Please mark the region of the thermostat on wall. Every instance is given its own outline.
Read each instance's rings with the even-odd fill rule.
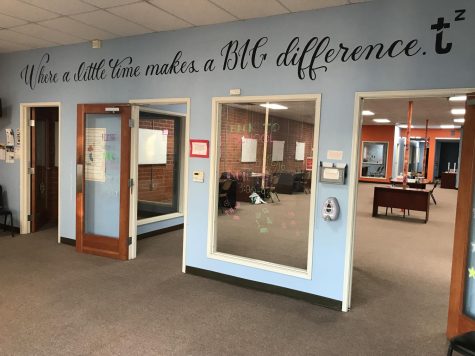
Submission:
[[[198,182],[203,183],[204,181],[204,172],[202,171],[193,171],[193,182]]]

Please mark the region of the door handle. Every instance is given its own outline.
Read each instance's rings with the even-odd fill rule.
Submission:
[[[77,164],[76,171],[76,193],[82,193],[83,191],[83,171],[84,165],[82,164]]]

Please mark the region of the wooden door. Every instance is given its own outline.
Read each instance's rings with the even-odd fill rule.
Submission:
[[[475,215],[474,204],[475,162],[475,92],[467,97],[465,121],[462,138],[462,150],[456,218],[453,255],[447,334],[449,338],[465,332],[475,330]]]
[[[77,110],[78,121],[77,130],[76,222],[76,249],[80,252],[89,253],[124,260],[128,259],[129,231],[129,212],[130,190],[129,186],[130,166],[131,131],[128,123],[131,118],[131,107],[125,104],[118,105],[106,104],[79,104]]]

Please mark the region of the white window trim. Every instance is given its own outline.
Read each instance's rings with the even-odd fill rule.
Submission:
[[[319,142],[321,94],[302,94],[298,95],[281,95],[259,96],[231,97],[214,97],[212,100],[212,129],[210,147],[210,179],[209,200],[208,223],[207,254],[208,258],[230,263],[242,265],[254,268],[301,278],[311,280],[312,276],[314,235],[315,212],[315,208],[317,193],[317,162]],[[218,252],[217,253],[216,233],[217,215],[218,211],[217,202],[217,192],[218,188],[217,171],[219,167],[218,147],[220,131],[219,108],[219,104],[246,102],[267,102],[269,101],[315,101],[315,110],[313,163],[310,203],[309,226],[307,260],[307,269],[302,269],[255,259]]]

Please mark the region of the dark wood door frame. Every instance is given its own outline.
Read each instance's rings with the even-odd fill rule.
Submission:
[[[475,330],[475,321],[463,313],[467,268],[468,249],[470,236],[470,230],[472,219],[473,197],[473,193],[475,178],[475,93],[468,95],[467,99],[465,121],[463,132],[459,182],[459,189],[457,202],[452,267],[450,294],[447,331],[447,336],[450,338],[463,332]]]
[[[84,198],[85,174],[81,174],[81,178],[76,183],[76,250],[79,252],[92,254],[124,260],[128,259],[129,210],[130,192],[129,184],[130,172],[130,162],[131,134],[129,124],[129,120],[131,117],[131,107],[127,104],[78,104],[77,109],[77,165],[84,167],[85,161],[85,142],[86,114],[107,114],[105,109],[111,107],[116,107],[120,109],[121,121],[120,186],[120,206],[119,235],[119,239],[96,235],[86,234],[84,227],[84,209],[85,205]]]

